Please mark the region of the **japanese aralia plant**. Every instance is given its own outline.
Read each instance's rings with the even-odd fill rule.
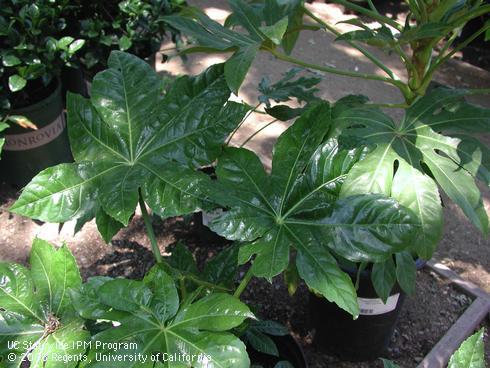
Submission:
[[[77,220],[77,229],[94,217],[101,234],[107,242],[121,228],[127,225],[139,203],[157,265],[142,281],[101,278],[90,279],[86,284],[67,284],[78,319],[118,321],[118,328],[102,324],[92,339],[99,341],[126,341],[127,331],[134,331],[131,337],[144,352],[170,352],[177,346],[189,344],[189,352],[200,351],[221,366],[248,366],[248,361],[243,344],[231,334],[210,332],[230,330],[254,315],[238,299],[253,274],[269,278],[281,272],[288,262],[291,243],[298,252],[297,263],[301,275],[308,285],[355,316],[359,313],[354,288],[349,278],[340,270],[332,254],[343,247],[344,240],[351,244],[346,253],[372,254],[378,260],[408,246],[418,225],[411,214],[392,199],[379,195],[358,195],[339,201],[340,182],[350,167],[363,156],[362,150],[339,152],[335,138],[324,140],[332,131],[334,121],[329,117],[348,107],[349,100],[332,105],[322,102],[313,105],[281,137],[276,146],[272,176],[266,175],[256,156],[249,151],[222,147],[226,137],[241,121],[247,110],[246,106],[228,100],[231,92],[225,81],[222,65],[213,66],[197,77],[181,77],[162,95],[163,87],[159,78],[144,61],[123,52],[113,52],[109,60],[109,69],[96,75],[90,100],[74,94],[68,94],[68,125],[75,163],[63,164],[43,170],[24,190],[10,211],[50,222]],[[220,253],[200,275],[180,246],[173,255],[180,261],[165,260],[160,253],[146,205],[163,218],[215,207],[217,203],[233,208],[215,224],[229,237],[249,240],[239,251],[237,244]],[[41,341],[63,329],[63,317],[52,312],[57,321],[55,328],[47,329],[48,320],[34,320],[29,314],[24,322],[11,325],[9,336],[21,336],[29,323],[36,322],[44,329]],[[235,290],[233,280],[239,257],[243,261],[256,252],[254,265]],[[13,284],[21,281],[8,276],[2,288],[4,300],[23,300],[14,293],[25,293]],[[219,156],[217,184],[198,169],[213,162]],[[3,303],[5,317],[18,311]],[[326,240],[320,245],[313,239],[324,236]],[[9,264],[4,266],[9,270],[18,266]]]
[[[290,56],[301,28],[336,30],[315,17],[300,1],[279,2],[274,0],[251,4],[235,0],[230,2],[233,12],[224,28],[196,9],[166,19],[172,26],[192,36],[198,44],[194,50],[235,51],[225,65],[215,65],[196,77],[181,76],[165,93],[160,79],[143,61],[122,52],[112,52],[107,70],[95,76],[91,99],[68,95],[68,128],[75,163],[55,166],[39,173],[25,189],[10,211],[48,222],[62,222],[77,219],[77,229],[94,217],[104,240],[109,241],[119,229],[127,225],[139,204],[157,264],[143,281],[95,278],[82,285],[74,285],[70,293],[77,318],[99,321],[95,339],[134,341],[145,352],[169,352],[182,344],[192,352],[200,351],[220,367],[249,366],[244,345],[229,331],[254,315],[238,299],[253,276],[271,279],[287,270],[288,280],[294,284],[300,276],[311,290],[336,304],[356,318],[360,313],[354,282],[338,263],[355,262],[361,270],[371,263],[374,286],[384,301],[396,280],[407,292],[414,289],[415,270],[414,257],[429,259],[442,233],[442,212],[438,186],[455,202],[481,231],[487,232],[488,222],[475,178],[488,182],[487,150],[478,141],[464,133],[488,130],[489,111],[467,104],[462,97],[475,91],[440,89],[425,93],[434,69],[455,51],[448,51],[458,29],[473,17],[489,10],[487,6],[467,2],[457,8],[444,5],[429,8],[420,2],[410,2],[412,10],[404,27],[376,12],[344,1],[339,2],[376,19],[383,27],[339,36],[387,72],[387,78],[308,64]],[[257,51],[269,51],[278,58],[307,68],[388,82],[398,87],[404,96],[405,119],[397,123],[363,96],[349,96],[331,104],[309,94],[304,109],[266,107],[266,111],[281,119],[301,115],[276,141],[270,174],[266,173],[257,155],[243,148],[223,147],[226,138],[242,121],[249,107],[228,100],[232,91],[237,92]],[[163,219],[219,206],[229,209],[211,223],[212,230],[239,243],[210,265],[233,277],[237,263],[252,263],[237,287],[212,275],[211,271],[199,274],[181,265],[190,263],[189,256],[176,263],[161,257],[146,206]],[[405,83],[357,42],[373,43],[396,50],[412,72]],[[282,94],[269,94],[271,100],[286,101],[291,96],[301,99],[305,90],[288,75],[282,86]],[[217,182],[213,182],[199,169],[216,161]],[[26,324],[12,324],[11,336],[21,335]],[[427,51],[446,39],[439,57]],[[16,311],[0,305],[4,322]],[[63,330],[62,318],[55,329],[44,329],[48,335]],[[15,288],[6,283],[2,296],[8,297]],[[302,24],[305,14],[317,24]],[[118,324],[100,324],[100,320],[112,320]]]
[[[342,34],[334,27],[316,16],[300,1],[279,2],[272,0],[248,3],[241,0],[229,0],[232,12],[223,25],[212,20],[197,8],[186,9],[180,16],[166,16],[167,22],[195,40],[196,45],[186,52],[233,52],[224,67],[227,84],[237,93],[258,51],[268,52],[280,60],[311,70],[388,83],[399,89],[404,101],[396,104],[371,103],[364,96],[349,96],[332,105],[328,110],[316,114],[314,131],[321,136],[321,116],[328,120],[331,128],[314,144],[325,151],[334,145],[341,155],[352,157],[348,165],[339,165],[344,171],[335,182],[335,198],[340,201],[362,194],[379,194],[397,200],[400,215],[407,209],[418,229],[405,247],[394,249],[395,256],[377,254],[378,246],[369,249],[369,236],[361,237],[366,248],[360,249],[345,239],[338,248],[328,236],[317,236],[314,242],[333,251],[336,256],[358,263],[362,269],[367,261],[373,264],[373,282],[379,295],[385,300],[396,279],[407,292],[413,291],[415,266],[413,258],[430,259],[442,235],[443,219],[440,189],[454,202],[483,234],[488,234],[488,218],[476,180],[489,184],[488,148],[474,137],[474,133],[487,132],[490,124],[489,110],[467,103],[463,97],[470,94],[489,93],[490,89],[476,90],[441,88],[428,88],[436,70],[456,53],[490,28],[489,23],[453,48],[454,43],[462,27],[470,20],[490,12],[490,6],[480,1],[449,1],[435,2],[407,1],[409,11],[404,25],[379,13],[370,0],[368,8],[343,0],[333,1],[376,21],[378,25],[369,27],[356,17],[346,22],[360,29]],[[360,52],[386,75],[367,74],[306,62],[290,55],[300,32],[305,29],[327,31],[337,36],[336,41],[346,43]],[[256,240],[257,233],[233,233],[233,214],[239,213],[236,220],[246,229],[264,227],[258,234],[271,241],[277,232],[266,230],[268,223],[242,214],[245,209],[242,200],[229,205],[233,210],[214,222],[213,228],[224,236],[241,241]],[[306,102],[306,107],[319,101],[305,91],[312,86],[311,78],[293,81],[289,74],[273,88],[261,83],[261,92],[277,102],[287,101],[287,95]],[[277,219],[274,223],[288,226],[283,214],[292,215],[297,208],[305,205],[315,216],[322,201],[302,201],[290,211],[283,202],[288,196],[278,194],[270,211]],[[362,44],[390,51],[400,58],[406,68],[408,79],[404,81]],[[275,252],[278,242],[270,241],[273,257],[264,257],[270,264],[268,275],[257,265],[253,266],[259,276],[271,277],[285,269],[289,252]],[[261,99],[266,105],[265,111],[277,119],[287,120],[297,114],[298,110],[284,104],[271,105],[267,99]],[[274,154],[276,158],[288,133],[304,148],[308,141],[299,134],[307,134],[308,128],[299,128],[307,113],[296,122],[296,133],[289,132],[279,139]],[[218,178],[224,183],[231,180],[226,170],[220,170],[220,162],[228,162],[230,156],[251,156],[244,150],[227,149],[218,162]],[[259,241],[256,246],[244,246],[242,261],[248,259],[248,255],[258,253],[254,263],[262,264],[260,255],[269,248]],[[400,121],[395,121],[380,107],[404,109],[405,115]],[[308,167],[323,168],[311,162],[297,172],[304,176],[308,174]],[[295,247],[307,238],[298,237],[287,241]],[[399,239],[394,231],[389,235],[393,247]],[[288,189],[293,186],[294,175],[287,178]],[[280,171],[275,172],[273,159],[272,180]],[[333,185],[328,183],[313,194]],[[296,163],[300,157],[292,155],[291,160]],[[345,234],[336,232],[336,240]],[[248,185],[249,190],[261,185]],[[298,256],[304,257],[298,248]],[[326,155],[330,160],[334,155]]]
[[[489,132],[490,110],[466,103],[465,95],[489,93],[490,89],[473,90],[444,88],[432,88],[431,83],[438,68],[472,41],[490,29],[488,23],[457,45],[455,41],[467,22],[490,12],[490,6],[483,1],[406,1],[409,10],[404,25],[378,12],[372,1],[367,1],[367,8],[346,0],[334,1],[376,22],[374,27],[356,17],[345,22],[359,29],[344,34],[314,14],[300,1],[278,1],[250,2],[230,0],[231,14],[222,26],[196,8],[188,8],[179,15],[166,17],[167,22],[189,36],[196,44],[185,52],[231,52],[224,66],[226,81],[236,94],[258,52],[267,52],[278,60],[311,70],[388,83],[398,89],[404,101],[399,103],[370,103],[365,96],[347,96],[323,111],[317,110],[314,120],[315,134],[319,134],[315,154],[308,153],[309,162],[287,177],[285,186],[278,178],[285,170],[275,168],[302,162],[293,149],[290,155],[279,158],[282,146],[298,144],[305,150],[311,137],[301,123],[309,114],[304,110],[322,102],[307,90],[314,84],[311,78],[293,80],[294,71],[286,74],[274,87],[265,79],[260,86],[261,97],[256,109],[265,102],[265,112],[277,120],[287,120],[302,114],[286,134],[280,137],[274,151],[271,176],[267,177],[260,171],[240,178],[239,174],[260,166],[252,153],[243,149],[226,149],[218,161],[218,181],[235,189],[240,188],[233,203],[222,200],[222,205],[231,209],[210,225],[215,231],[230,239],[245,242],[241,249],[239,260],[246,263],[255,255],[249,275],[270,278],[286,270],[286,278],[293,291],[299,274],[316,294],[321,294],[355,315],[345,303],[355,281],[367,270],[376,294],[386,303],[395,286],[412,295],[415,285],[416,259],[430,259],[442,236],[443,227],[442,192],[459,207],[480,232],[488,235],[488,218],[477,183],[489,184],[489,152],[487,147],[475,138],[476,133]],[[362,73],[304,61],[292,54],[299,32],[306,30],[325,30],[336,36],[336,42],[342,42],[360,52],[381,71],[384,75]],[[381,220],[374,209],[381,209],[380,202],[361,207],[369,213],[369,220],[395,225],[397,230],[407,229],[407,224],[396,223],[406,212],[411,227],[417,229],[402,236],[391,229],[386,234],[392,248],[383,254],[379,233],[372,238],[354,222],[360,219],[355,212],[356,204],[374,195],[381,195],[399,204],[397,215]],[[406,69],[407,79],[403,80],[376,56],[366,45],[397,55]],[[352,242],[345,230],[333,227],[331,221],[342,213],[335,209],[342,203],[350,203],[351,216],[341,218],[360,242]],[[338,262],[355,273],[345,280],[349,287],[334,279]],[[404,109],[404,117],[396,121],[380,108]],[[290,97],[305,103],[301,109],[283,103]],[[246,201],[251,190],[256,194],[250,202],[262,209],[248,207]],[[304,266],[307,258],[317,260],[316,268]],[[330,129],[322,133],[322,118],[329,121]],[[338,336],[331,327],[325,326],[325,333],[331,336]],[[288,134],[295,138],[285,144]],[[391,331],[382,339],[387,343]],[[327,180],[318,182],[320,174]],[[278,103],[271,107],[270,98]],[[330,284],[342,285],[339,290]],[[321,200],[315,197],[327,193]],[[337,340],[347,346],[347,340]],[[286,194],[291,187],[294,194]]]

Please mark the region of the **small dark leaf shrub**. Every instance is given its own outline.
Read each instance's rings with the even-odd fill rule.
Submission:
[[[71,21],[77,24],[80,37],[86,40],[86,45],[80,54],[81,61],[86,71],[93,75],[107,66],[106,62],[111,51],[115,50],[126,51],[142,58],[149,58],[160,49],[162,42],[166,37],[170,37],[175,43],[180,43],[179,32],[163,22],[163,17],[177,12],[187,5],[184,0],[139,0],[109,1],[99,0],[87,2],[87,1],[76,0],[71,3],[71,10],[70,17]]]
[[[62,66],[66,65],[70,66],[75,55],[84,44],[84,40],[65,35],[67,30],[67,23],[65,18],[68,10],[69,2],[60,0],[54,1],[43,0],[34,2],[25,0],[16,1],[8,0],[3,2],[0,10],[0,121],[5,117],[12,105],[17,106],[25,104],[38,96],[34,94],[41,94],[40,90],[49,85],[59,74]],[[26,86],[30,91],[25,92]]]

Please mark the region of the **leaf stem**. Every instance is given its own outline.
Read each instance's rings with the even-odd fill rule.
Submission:
[[[233,296],[239,298],[243,292],[246,288],[253,276],[252,266],[251,266],[246,273],[244,277],[241,281],[234,293]]]
[[[213,289],[222,291],[227,292],[232,291],[228,288],[218,285],[202,280],[192,275],[188,274],[184,274],[183,277],[196,284],[200,286],[202,286],[209,289]]]
[[[179,282],[181,293],[181,300],[185,300],[187,295],[185,284],[185,279],[180,277]]]
[[[155,259],[157,263],[162,263],[163,261],[158,245],[154,231],[144,200],[143,195],[140,187],[139,192],[139,203],[141,210],[146,230],[148,236],[150,241],[153,254]]]
[[[431,69],[434,69],[446,61],[459,51],[465,47],[475,39],[481,34],[485,32],[488,29],[490,29],[490,25],[486,25],[474,33],[450,52],[448,54],[444,55],[439,55],[442,56],[438,58]]]
[[[248,119],[253,112],[255,112],[262,103],[260,101],[253,109],[249,110],[247,114],[244,117],[241,122],[237,125],[228,138],[225,144],[227,146],[229,145],[233,137],[246,120]]]
[[[410,105],[406,103],[367,103],[366,105],[375,107],[384,108],[397,108],[404,109],[409,107]]]
[[[467,89],[467,91],[466,95],[477,95],[490,94],[490,88],[484,88],[482,89]]]
[[[366,49],[361,46],[350,40],[342,40],[360,52],[386,73],[390,77],[397,80],[399,79],[385,64],[370,52]],[[304,13],[314,20],[324,28],[332,33],[337,37],[343,34],[332,26],[325,22],[310,11],[310,10],[303,6]]]
[[[306,62],[281,53],[273,49],[263,48],[268,51],[278,59],[307,68],[313,69],[329,73],[352,77],[379,81],[389,83],[395,86],[400,89],[405,98],[407,98],[407,90],[408,88],[402,81],[371,74],[361,73],[343,70],[332,67],[324,66],[319,65]]]
[[[239,147],[241,148],[243,147],[258,134],[269,126],[278,121],[278,119],[274,119],[256,131],[247,138]]]

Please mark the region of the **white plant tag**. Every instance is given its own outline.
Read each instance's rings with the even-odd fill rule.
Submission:
[[[366,298],[358,298],[358,302],[360,307],[360,315],[379,315],[387,313],[392,311],[396,308],[400,293],[389,296],[385,305],[382,300],[378,298],[374,299]]]

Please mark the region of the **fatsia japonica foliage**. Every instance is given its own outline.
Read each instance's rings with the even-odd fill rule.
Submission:
[[[83,283],[75,260],[66,245],[58,249],[47,242],[36,238],[32,246],[29,269],[14,263],[0,263],[0,361],[2,367],[58,368],[61,364],[65,367],[99,367],[118,366],[122,360],[126,367],[164,367],[168,368],[197,367],[245,368],[251,365],[244,344],[231,330],[256,317],[238,298],[224,292],[213,292],[215,285],[209,282],[207,287],[200,286],[187,294],[176,288],[174,276],[183,272],[165,264],[154,265],[142,280],[134,280],[96,276]],[[225,261],[221,255],[209,261],[204,271],[207,279],[217,282],[228,280],[228,268],[236,271],[236,262]],[[226,258],[233,261],[236,251],[230,249]],[[174,256],[174,262],[180,262],[183,256],[181,251]],[[167,357],[187,356],[184,361]]]
[[[299,117],[279,138],[274,148],[271,175],[267,174],[259,158],[251,151],[240,148],[227,148],[219,158],[217,168],[218,184],[225,189],[210,194],[218,202],[230,209],[211,222],[211,228],[228,239],[241,241],[242,245],[239,253],[239,263],[245,263],[254,256],[252,271],[255,276],[270,279],[284,271],[290,261],[291,245],[296,253],[296,266],[300,276],[311,289],[321,294],[355,316],[359,314],[356,292],[350,277],[339,268],[336,257],[342,257],[354,262],[382,262],[410,246],[419,227],[418,221],[409,210],[401,206],[394,200],[380,194],[356,195],[340,199],[341,188],[349,171],[365,154],[363,148],[347,150],[340,149],[336,138],[328,138],[329,134],[334,135],[333,125],[334,117],[346,108],[342,101],[333,106],[325,102],[314,105]]]
[[[109,68],[94,78],[90,100],[74,94],[69,94],[67,100],[69,136],[75,163],[58,165],[44,170],[34,178],[11,209],[12,212],[49,222],[64,222],[71,219],[79,219],[78,227],[95,216],[100,231],[107,241],[124,225],[128,224],[138,201],[138,188],[149,206],[160,216],[167,217],[189,213],[209,205],[199,194],[199,184],[209,178],[195,169],[211,163],[220,152],[223,141],[241,120],[247,109],[244,105],[228,101],[230,93],[223,74],[223,65],[214,65],[196,77],[184,76],[176,80],[163,96],[162,80],[148,64],[134,56],[114,50],[108,61]]]
[[[80,287],[82,283],[81,277],[74,258],[66,246],[56,250],[49,243],[37,238],[33,242],[30,258],[30,269],[16,263],[0,263],[0,357],[4,358],[0,365],[7,367],[17,368],[25,366],[24,360],[29,359],[32,368],[44,367],[51,368],[58,367],[59,363],[51,359],[45,360],[44,356],[64,355],[75,355],[84,353],[83,343],[90,341],[90,335],[85,326],[85,322],[74,309],[69,296],[69,289]],[[65,366],[69,368],[77,366],[78,362],[67,362]],[[79,346],[74,343],[78,341],[82,344]],[[9,359],[5,359],[10,352]]]
[[[166,273],[163,265],[156,265],[148,273],[142,281],[96,277],[92,278],[80,288],[72,292],[72,299],[81,316],[90,320],[107,320],[116,322],[116,327],[106,329],[94,335],[91,340],[100,342],[99,347],[106,343],[107,348],[91,349],[88,354],[87,363],[82,367],[106,367],[104,362],[97,363],[96,354],[112,356],[116,359],[124,359],[126,367],[159,367],[176,368],[193,366],[197,368],[214,367],[230,368],[234,367],[245,368],[251,366],[243,341],[228,331],[243,323],[248,318],[254,318],[248,307],[238,299],[226,293],[214,293],[199,297],[203,290],[198,289],[181,300],[173,278]],[[158,362],[148,360],[144,366],[138,361],[131,362],[128,357],[136,355],[151,356]],[[189,361],[172,360],[167,357],[180,355],[189,357]],[[111,344],[121,342],[133,344],[121,345],[121,349],[113,349]]]
[[[482,233],[488,234],[488,218],[476,180],[488,186],[490,177],[489,149],[475,138],[474,133],[488,131],[490,124],[490,110],[469,104],[463,98],[467,91],[438,88],[430,92],[407,109],[404,118],[399,122],[394,121],[380,110],[367,104],[347,109],[335,117],[335,125],[341,132],[340,140],[353,147],[366,146],[369,150],[364,159],[354,165],[347,175],[340,193],[341,198],[366,193],[380,193],[394,198],[402,205],[412,210],[420,221],[421,228],[413,242],[413,250],[422,258],[429,260],[441,237],[443,225],[443,216],[439,188],[456,204]]]
[[[234,13],[227,20],[224,26],[210,18],[199,9],[190,7],[183,10],[180,15],[164,17],[165,22],[196,40],[198,45],[187,50],[187,52],[197,52],[234,51],[233,55],[225,62],[225,76],[229,86],[235,93],[239,89],[254,59],[261,48],[266,48],[270,49],[281,46],[285,52],[289,54],[295,46],[300,30],[308,27],[303,25],[302,0],[279,1],[275,0],[269,0],[252,4],[241,0],[230,0],[229,5]],[[243,28],[244,32],[235,30],[236,25]]]

